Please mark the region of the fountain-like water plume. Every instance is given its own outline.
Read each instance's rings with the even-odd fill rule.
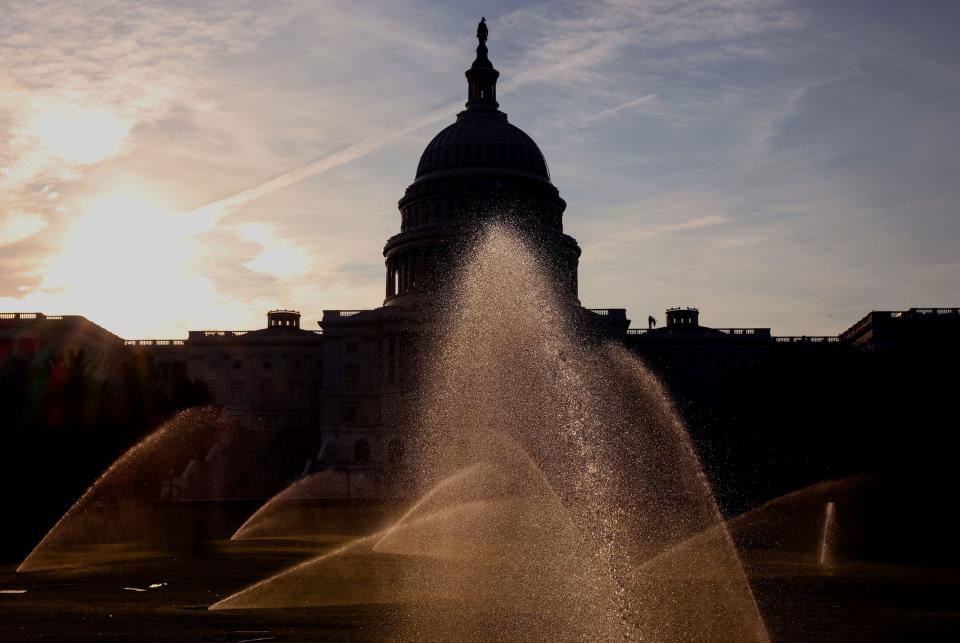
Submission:
[[[553,285],[561,282],[515,230],[498,224],[487,226],[461,269],[461,277],[440,306],[444,319],[429,346],[425,377],[415,416],[410,489],[422,499],[394,525],[363,544],[364,553],[342,552],[303,564],[221,602],[217,608],[328,604],[333,579],[363,575],[363,586],[378,588],[366,599],[403,603],[402,616],[389,636],[405,640],[524,638],[536,640],[767,640],[767,636],[738,559],[684,429],[662,387],[637,359],[619,346],[583,339],[588,333],[578,306]],[[682,553],[675,547],[704,532],[723,536],[704,539],[704,545]]]
[[[834,501],[828,501],[824,507],[824,515],[823,524],[819,547],[819,554],[818,561],[821,566],[825,566],[831,564],[832,560],[832,552],[831,550],[834,527],[835,505]]]
[[[206,535],[204,531],[213,518],[185,508],[175,515],[171,506],[158,502],[165,483],[168,496],[175,492],[176,483],[191,484],[208,497],[225,497],[230,479],[223,467],[238,469],[238,457],[211,457],[233,432],[221,422],[216,409],[208,407],[182,411],[124,453],[94,482],[49,531],[18,567],[18,573],[61,567],[70,567],[154,554],[173,547],[193,546]],[[178,475],[186,470],[196,474],[191,479]],[[236,479],[243,471],[237,470],[231,476]]]
[[[275,539],[279,538],[319,540],[339,540],[365,532],[381,523],[390,506],[381,504],[343,504],[329,501],[343,498],[338,492],[342,486],[342,476],[332,471],[319,471],[299,479],[272,497],[255,511],[232,535],[231,540]]]
[[[459,470],[437,483],[390,526],[366,536],[350,540],[321,555],[256,584],[215,604],[211,609],[227,609],[261,607],[297,607],[386,602],[408,602],[414,599],[445,600],[474,593],[474,587],[461,584],[457,566],[474,564],[484,554],[506,555],[509,543],[497,527],[502,520],[515,518],[518,512],[523,514],[526,532],[517,536],[525,542],[545,542],[559,532],[571,528],[563,519],[565,514],[538,502],[551,494],[540,477],[518,456],[509,460],[512,466],[478,463]],[[416,587],[408,582],[410,565],[434,566],[434,583],[429,587]],[[526,490],[521,498],[505,492],[516,483],[523,483]]]

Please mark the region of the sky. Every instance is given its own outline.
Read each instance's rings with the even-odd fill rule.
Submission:
[[[698,306],[704,326],[769,328],[781,335],[837,334],[871,310],[960,305],[960,38],[960,3],[948,1],[609,0],[461,3],[422,0],[137,2],[124,0],[0,1],[0,310],[82,315],[126,338],[178,338],[189,330],[261,328],[270,308],[296,308],[312,328],[324,309],[373,308],[383,302],[383,242],[400,229],[397,201],[412,180],[422,148],[463,106],[478,17],[488,18],[490,57],[501,73],[498,98],[509,119],[539,142],[567,207],[564,227],[582,246],[579,295],[584,306],[626,308],[637,326],[671,306]]]

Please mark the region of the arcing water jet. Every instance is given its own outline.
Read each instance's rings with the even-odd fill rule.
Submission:
[[[662,387],[638,360],[618,346],[582,340],[580,309],[553,286],[559,282],[519,232],[493,223],[483,231],[443,304],[443,320],[430,342],[428,365],[411,428],[414,432],[411,486],[422,497],[399,522],[370,539],[296,567],[218,603],[217,608],[322,605],[340,601],[335,590],[345,577],[369,592],[352,592],[351,600],[397,603],[403,611],[387,637],[408,640],[523,638],[534,640],[709,640],[765,641],[767,636],[736,553],[684,429]],[[722,533],[702,540],[703,546],[660,556],[701,533]]]

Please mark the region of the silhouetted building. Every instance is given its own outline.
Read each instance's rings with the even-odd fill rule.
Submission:
[[[445,128],[430,141],[420,158],[415,178],[400,201],[401,232],[388,240],[384,249],[387,273],[385,306],[422,304],[422,295],[449,281],[464,238],[477,224],[491,218],[505,219],[519,228],[531,231],[564,282],[560,289],[576,299],[578,262],[581,251],[576,241],[563,233],[562,218],[566,204],[551,181],[546,161],[536,143],[523,131],[509,122],[496,99],[496,85],[499,74],[489,59],[485,40],[478,44],[476,59],[466,74],[468,85],[466,109],[457,115],[456,122]]]
[[[695,308],[671,308],[666,311],[666,324],[660,328],[630,329],[626,331],[625,343],[643,358],[670,386],[675,392],[692,399],[705,400],[710,398],[718,382],[740,368],[748,368],[756,365],[762,355],[771,350],[774,341],[769,328],[710,328],[699,325],[699,310]]]
[[[128,340],[127,349],[149,351],[162,372],[203,381],[229,420],[294,438],[282,442],[303,450],[287,475],[291,477],[321,470],[343,474],[339,495],[375,495],[383,489],[381,483],[404,454],[404,427],[399,412],[417,379],[417,353],[424,348],[424,327],[430,323],[437,289],[450,282],[467,239],[480,223],[499,218],[531,233],[556,269],[559,290],[577,305],[577,269],[581,251],[575,239],[563,233],[564,201],[551,181],[546,161],[535,142],[501,113],[496,95],[497,72],[488,57],[485,29],[481,29],[476,58],[466,74],[468,88],[466,109],[428,143],[420,159],[414,179],[399,202],[400,232],[387,240],[383,250],[386,274],[383,306],[368,310],[325,310],[317,330],[302,329],[299,311],[271,310],[263,329],[191,331],[187,339]],[[658,328],[652,315],[646,328],[630,329],[625,308],[582,310],[587,326],[623,341],[659,373],[681,403],[709,404],[723,383],[738,372],[755,367],[764,356],[848,345],[880,350],[934,335],[938,341],[956,341],[960,334],[958,309],[913,309],[902,312],[873,312],[838,337],[776,337],[766,328],[710,328],[701,325],[697,308],[673,308],[666,311],[666,323]],[[121,340],[81,317],[50,318],[0,315],[0,354],[25,353],[68,345],[115,350]],[[189,471],[174,486],[189,495]]]
[[[872,311],[840,335],[841,340],[856,347],[876,351],[883,351],[941,345],[956,345],[960,340],[960,308],[912,308],[905,311]]]
[[[94,367],[101,367],[123,349],[124,343],[121,338],[79,315],[49,316],[42,313],[0,313],[0,361],[13,357],[18,357],[32,363],[41,363],[56,352],[65,355],[83,352]]]

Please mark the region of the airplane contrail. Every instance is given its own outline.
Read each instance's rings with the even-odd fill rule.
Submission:
[[[435,122],[449,116],[463,106],[461,100],[432,111],[403,125],[377,133],[339,150],[282,173],[260,184],[214,201],[188,212],[195,225],[206,228],[214,225],[234,208],[321,173],[362,157],[383,145]]]
[[[231,209],[303,180],[362,157],[383,145],[451,115],[463,107],[463,101],[458,101],[432,111],[405,124],[380,132],[332,153],[280,174],[260,184],[214,201],[187,213],[203,217],[197,223],[213,225]],[[525,85],[544,80],[577,67],[596,63],[608,53],[612,43],[608,39],[597,46],[586,48],[575,54],[568,55],[554,64],[532,66],[515,73],[512,80],[502,84],[499,93],[503,95]]]
[[[608,117],[619,112],[642,104],[658,98],[656,94],[648,94],[635,99],[605,110],[596,113],[587,117],[585,121],[589,123]]]
[[[303,165],[280,174],[260,184],[212,202],[193,210],[190,214],[205,215],[213,221],[220,218],[229,210],[308,178],[362,157],[381,146],[403,136],[448,116],[463,104],[459,101],[430,112],[406,124],[373,135],[332,153],[308,162]]]

